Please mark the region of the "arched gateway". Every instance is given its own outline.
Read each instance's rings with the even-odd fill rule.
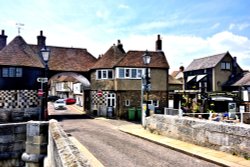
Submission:
[[[48,87],[49,89],[52,85],[52,81],[56,81],[59,79],[71,78],[76,83],[81,84],[84,91],[85,96],[89,96],[90,81],[90,69],[98,59],[93,56],[85,49],[68,47],[46,46],[45,42],[46,38],[41,30],[39,37],[37,35],[37,45],[31,44],[27,44],[25,40],[20,36],[15,37],[12,41],[7,44],[7,37],[2,30],[0,36],[0,113],[1,117],[0,122],[16,122],[33,119],[34,120],[38,119],[39,112],[43,111],[42,106],[44,106],[41,99],[47,97],[46,93],[41,97],[38,96],[39,89],[43,89],[46,82],[42,85],[39,78],[45,79],[44,81],[49,80]],[[50,54],[47,64],[42,57],[40,52],[42,48],[49,48]]]

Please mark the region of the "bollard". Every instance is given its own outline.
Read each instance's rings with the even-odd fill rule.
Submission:
[[[27,123],[26,142],[26,146],[25,153],[22,154],[22,160],[25,162],[26,166],[27,167],[43,167],[43,161],[46,155],[47,155],[48,135],[48,122],[44,121],[30,121]]]

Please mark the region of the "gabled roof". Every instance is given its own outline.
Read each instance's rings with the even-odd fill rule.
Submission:
[[[182,85],[183,84],[182,81],[179,80],[174,78],[172,75],[169,75],[168,78],[168,82],[169,84],[178,85]]]
[[[109,48],[107,52],[102,56],[100,57],[96,63],[92,68],[93,69],[98,69],[102,68],[102,69],[106,68],[109,69],[114,68],[119,61],[126,55],[124,52],[125,51],[120,50],[117,46],[113,45],[113,46]]]
[[[245,72],[247,73],[244,73],[242,77],[233,84],[231,85],[234,86],[250,86],[250,72]]]
[[[146,67],[146,65],[144,65],[142,57],[145,52],[146,51],[128,51],[126,55],[116,66],[121,67]],[[151,52],[147,52],[151,55],[151,61],[148,67],[153,68],[169,68],[169,65],[164,54],[164,52],[160,51],[149,51]]]
[[[185,72],[188,71],[198,70],[202,69],[211,68],[215,67],[227,54],[231,54],[228,52],[224,53],[211,56],[201,58],[197,59],[194,59],[191,63],[185,70]]]
[[[48,64],[50,70],[61,71],[79,71],[83,72],[85,71],[89,71],[92,66],[96,63],[97,59],[90,54],[86,49],[72,48],[63,47],[47,46],[50,50],[51,51],[50,56],[50,58]],[[38,53],[39,53],[39,47],[36,45],[30,45],[35,52]]]
[[[31,48],[24,40],[21,36],[17,36],[6,46],[0,51],[0,65],[20,66],[24,66],[35,67],[44,68],[44,66],[41,59],[40,58]]]
[[[181,71],[173,71],[171,74],[171,76],[176,77],[179,73]]]

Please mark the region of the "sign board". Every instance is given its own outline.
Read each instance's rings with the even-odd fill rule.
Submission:
[[[98,90],[97,95],[100,97],[102,97],[103,93],[101,90]]]
[[[42,89],[38,89],[38,96],[41,97],[42,97],[44,93]]]
[[[37,78],[37,82],[45,83],[48,82],[48,78]]]

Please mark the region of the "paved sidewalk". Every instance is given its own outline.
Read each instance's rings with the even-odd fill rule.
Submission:
[[[219,151],[214,150],[204,147],[199,146],[174,139],[159,135],[153,134],[146,130],[140,125],[124,125],[119,128],[122,131],[129,134],[142,138],[169,148],[197,157],[223,166],[238,167],[250,167],[250,160],[247,160],[241,157],[231,155],[231,154]]]

